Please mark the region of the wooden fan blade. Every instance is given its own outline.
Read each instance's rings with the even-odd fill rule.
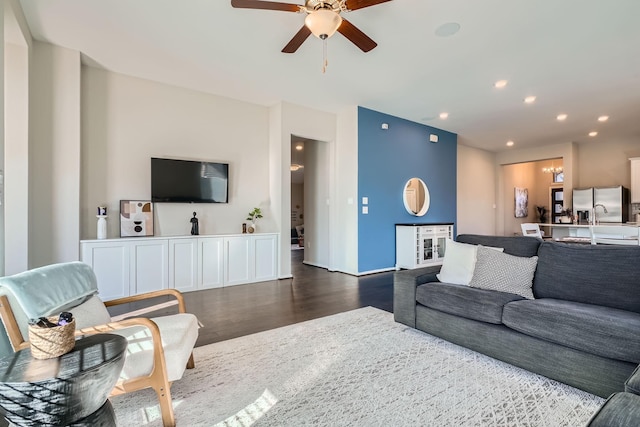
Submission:
[[[387,2],[392,0],[346,0],[346,6],[347,10],[351,11],[368,7]]]
[[[311,32],[305,24],[302,27],[290,41],[282,50],[283,53],[294,53],[311,34]]]
[[[235,8],[263,9],[269,10],[273,10],[293,12],[300,12],[300,6],[295,4],[265,1],[253,0],[231,0],[231,6]]]
[[[339,27],[337,31],[343,35],[358,47],[364,52],[368,52],[377,46],[377,43],[370,38],[364,33],[348,21],[343,18],[342,23]]]

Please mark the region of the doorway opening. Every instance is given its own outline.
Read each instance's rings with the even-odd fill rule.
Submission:
[[[547,224],[558,221],[560,215],[566,212],[564,192],[562,179],[563,161],[562,157],[543,160],[503,165],[503,173],[504,227],[505,235],[522,235],[521,223],[536,223]]]
[[[329,231],[330,208],[329,204],[330,196],[330,144],[322,141],[291,135],[291,201],[290,205],[291,213],[291,225],[292,249],[303,248],[303,263],[329,269],[329,263],[330,229]]]

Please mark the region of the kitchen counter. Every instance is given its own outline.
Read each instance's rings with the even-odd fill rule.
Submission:
[[[599,244],[640,245],[640,224],[635,222],[628,222],[626,223],[601,223],[596,225],[584,224],[558,223],[560,224],[539,223],[539,227],[546,227],[551,229],[551,235],[554,240],[568,242]]]

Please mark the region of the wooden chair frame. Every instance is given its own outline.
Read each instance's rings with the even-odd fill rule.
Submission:
[[[151,373],[147,376],[124,380],[119,380],[112,391],[110,397],[147,388],[153,388],[157,395],[161,411],[164,427],[175,427],[175,420],[170,389],[171,383],[167,380],[166,363],[159,329],[156,323],[147,318],[138,317],[124,319],[118,321],[86,328],[76,331],[76,336],[80,336],[101,333],[105,333],[134,326],[144,326],[150,331],[154,348],[153,365]],[[0,314],[10,341],[15,351],[29,347],[29,342],[24,340],[12,309],[6,296],[0,296]],[[103,302],[108,307],[169,295],[175,297],[178,303],[178,313],[186,313],[183,295],[175,289],[165,289]],[[187,364],[186,369],[193,369],[195,365],[192,352]]]

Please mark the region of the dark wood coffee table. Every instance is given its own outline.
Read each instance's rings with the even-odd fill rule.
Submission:
[[[115,416],[112,408],[107,399],[118,379],[123,366],[127,342],[126,338],[113,334],[97,334],[76,340],[74,349],[68,353],[57,358],[42,360],[34,359],[29,348],[17,352],[0,360],[0,411],[8,421],[19,426],[44,426],[48,425],[63,426],[115,426]]]

